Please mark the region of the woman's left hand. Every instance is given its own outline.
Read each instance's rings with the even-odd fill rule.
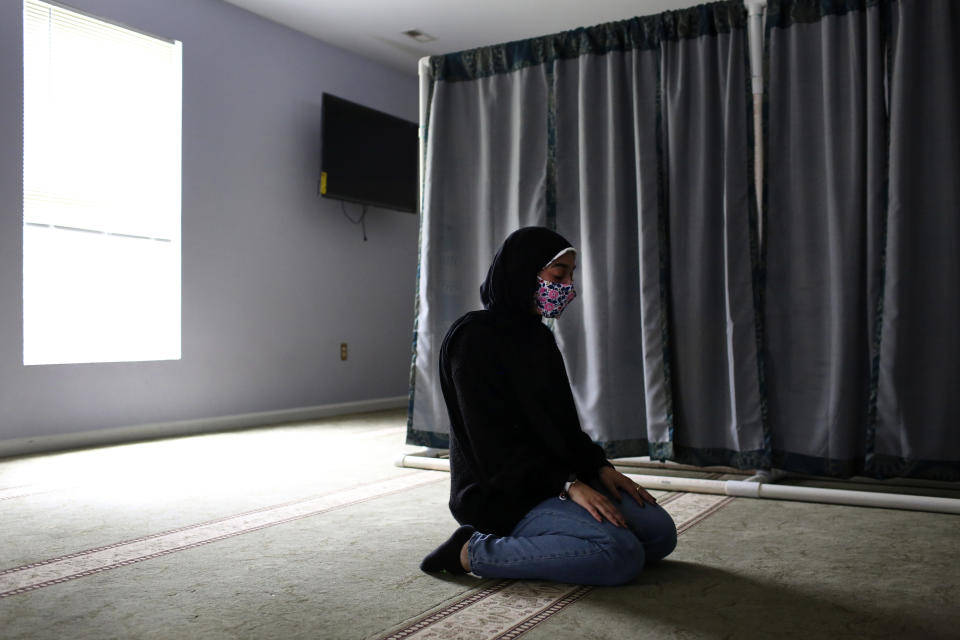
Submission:
[[[656,499],[640,486],[623,474],[608,466],[603,466],[599,472],[599,477],[602,483],[610,495],[619,502],[620,498],[618,489],[622,489],[634,499],[642,506],[645,506],[644,501],[652,504],[656,504]]]

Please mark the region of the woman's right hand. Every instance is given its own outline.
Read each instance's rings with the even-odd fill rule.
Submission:
[[[605,519],[616,526],[626,528],[626,522],[622,514],[609,498],[586,484],[578,481],[569,488],[568,493],[570,499],[585,509],[600,523]]]

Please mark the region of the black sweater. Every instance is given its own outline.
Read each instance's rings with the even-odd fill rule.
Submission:
[[[441,386],[451,421],[450,446],[451,490],[449,508],[458,522],[472,525],[482,532],[506,535],[532,507],[545,499],[558,495],[570,473],[586,481],[595,479],[601,466],[608,464],[603,451],[581,430],[564,363],[551,331],[541,323],[539,316],[530,314],[521,321],[489,311],[473,311],[455,321],[442,343],[440,359]]]

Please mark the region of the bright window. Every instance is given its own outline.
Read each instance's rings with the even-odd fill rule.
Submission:
[[[25,365],[180,359],[181,44],[157,38],[37,0],[24,0],[24,90],[23,355]]]

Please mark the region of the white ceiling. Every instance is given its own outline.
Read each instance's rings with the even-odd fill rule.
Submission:
[[[338,47],[412,74],[417,73],[417,61],[420,57],[448,53],[482,46],[555,33],[582,26],[587,26],[696,5],[698,0],[486,0],[479,2],[475,0],[225,0],[231,4],[310,35]],[[429,43],[417,43],[401,32],[416,28],[437,38]]]

